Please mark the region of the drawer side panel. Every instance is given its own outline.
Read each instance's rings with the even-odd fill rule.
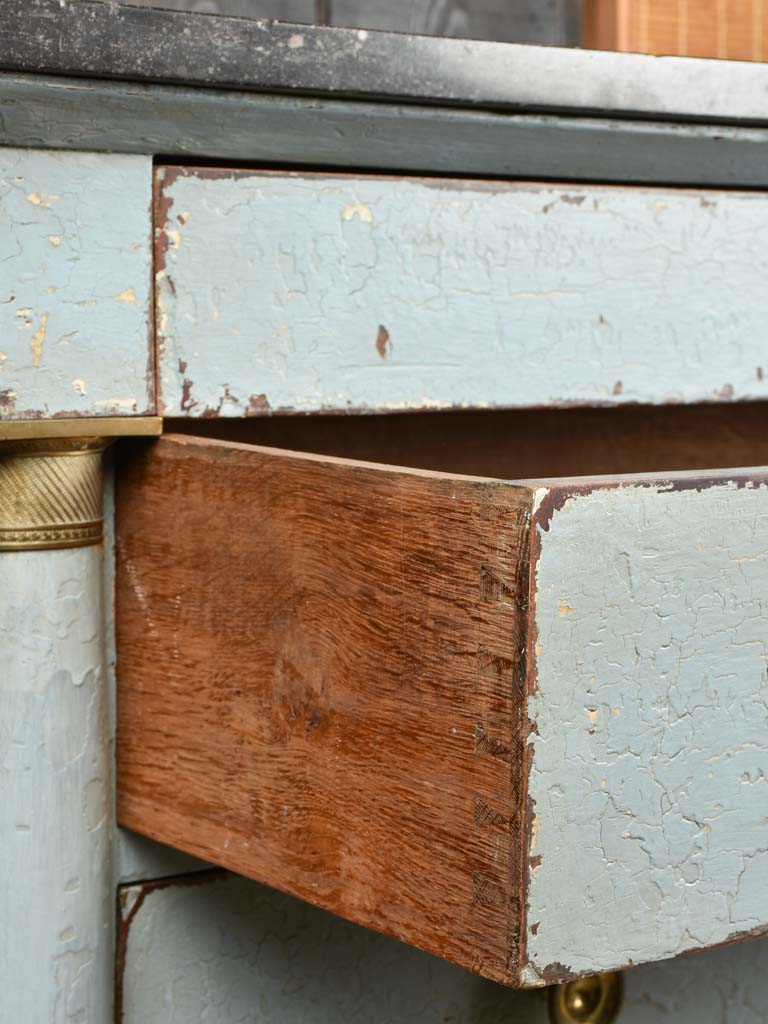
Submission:
[[[530,490],[471,478],[453,478],[207,441],[164,438],[121,464],[117,502],[118,818],[120,824],[431,951],[497,980],[515,981],[524,834],[521,768],[525,732],[524,665]]]

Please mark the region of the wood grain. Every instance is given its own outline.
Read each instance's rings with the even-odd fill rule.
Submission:
[[[130,448],[122,457],[117,500],[118,818],[121,824],[431,951],[498,981],[517,982],[524,838],[522,767],[526,732],[524,667],[530,489],[492,481],[402,470],[206,440],[167,437],[147,447]]]
[[[765,468],[546,479],[513,484],[209,440],[167,437],[123,455],[117,505],[118,819],[123,825],[424,948],[497,981],[528,988],[763,934],[768,926],[764,813],[749,786],[762,780],[768,543],[768,488]]]
[[[763,0],[664,0],[639,0],[631,3],[626,0],[586,0],[583,25],[583,45],[588,48],[747,61],[765,61],[768,54],[768,4]]]

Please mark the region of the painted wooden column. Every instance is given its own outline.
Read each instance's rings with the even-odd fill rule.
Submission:
[[[102,571],[101,466],[103,443],[97,440],[27,441],[0,449],[0,879],[0,1018],[30,1024],[100,1024],[110,1019],[113,996],[113,898],[111,873],[112,789],[107,708]]]

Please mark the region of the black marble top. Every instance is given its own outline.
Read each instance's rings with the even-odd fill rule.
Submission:
[[[768,123],[768,65],[614,53],[443,38],[207,15],[95,0],[0,0],[0,70],[169,83],[281,93],[478,107],[494,110],[550,112],[714,122]]]

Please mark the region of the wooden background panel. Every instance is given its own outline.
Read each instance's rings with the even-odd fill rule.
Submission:
[[[753,61],[765,61],[768,57],[768,3],[764,0],[586,0],[582,33],[583,45],[590,48],[660,54]]]
[[[143,415],[154,412],[154,355],[150,350],[151,223],[151,159],[144,156],[10,149],[0,149],[0,419],[46,418],[56,416]]]
[[[231,417],[328,409],[380,409],[727,401],[768,396],[761,337],[766,313],[764,281],[768,268],[768,199],[756,193],[543,185],[168,168],[159,172],[157,291],[162,406],[166,416]]]
[[[117,498],[118,820],[124,826],[263,881],[500,980],[514,980],[520,907],[523,705],[521,664],[529,493],[526,488],[302,457],[205,441],[167,438],[120,461]]]

